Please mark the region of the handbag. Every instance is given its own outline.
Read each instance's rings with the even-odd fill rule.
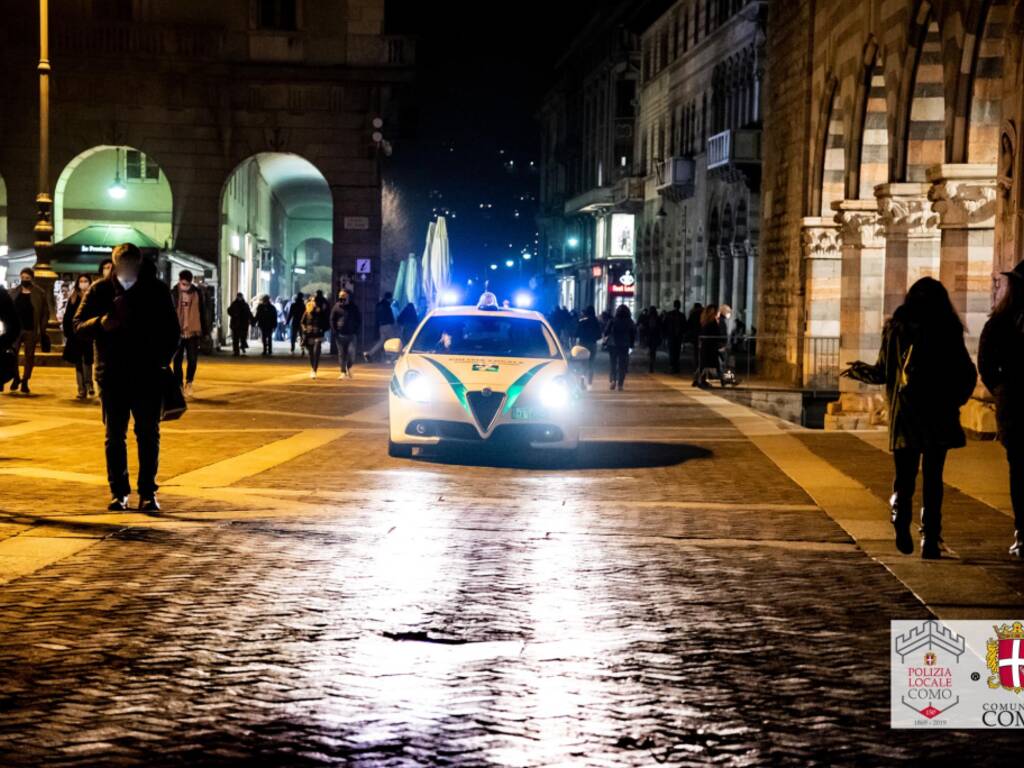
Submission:
[[[172,421],[181,418],[187,410],[187,403],[183,393],[182,388],[171,368],[166,367],[161,369],[160,377],[161,397],[161,421]]]

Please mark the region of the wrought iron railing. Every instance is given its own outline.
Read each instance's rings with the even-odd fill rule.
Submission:
[[[758,354],[758,345],[802,347],[802,387],[811,390],[837,390],[839,386],[840,360],[840,337],[776,336],[716,336],[706,335],[698,337],[692,345],[695,367],[711,358],[707,348],[712,345],[718,353],[716,357],[718,364],[710,371],[713,379],[730,370],[739,381],[755,379],[762,375],[763,360]]]

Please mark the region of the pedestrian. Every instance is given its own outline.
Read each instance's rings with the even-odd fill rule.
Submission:
[[[698,340],[700,335],[701,321],[704,307],[700,302],[694,304],[687,316],[686,341],[692,345],[694,353],[694,363],[695,369],[699,368],[698,351]]]
[[[144,268],[142,254],[135,245],[126,243],[113,248],[113,269],[108,277],[97,280],[85,294],[73,321],[76,337],[86,341],[95,340],[97,353],[96,370],[105,427],[107,477],[112,497],[107,509],[111,511],[127,511],[131,491],[127,461],[127,431],[130,418],[134,419],[134,431],[138,447],[138,476],[139,510],[153,512],[160,510],[156,495],[160,440],[159,426],[162,404],[162,373],[179,347],[181,328],[170,292],[151,270]]]
[[[17,358],[13,351],[13,346],[20,333],[20,321],[13,301],[7,291],[0,290],[0,390],[17,375]]]
[[[295,297],[291,302],[288,308],[286,316],[286,321],[289,327],[289,336],[291,349],[291,353],[294,354],[297,340],[299,341],[300,353],[304,354],[304,346],[301,340],[301,323],[305,310],[305,300],[302,292],[297,292]]]
[[[693,386],[704,388],[709,387],[708,378],[713,371],[721,382],[719,347],[721,343],[718,306],[714,304],[710,304],[703,308],[697,340],[697,365],[693,382]]]
[[[396,322],[392,305],[392,294],[388,291],[375,306],[375,324],[378,337],[376,342],[370,350],[363,353],[364,360],[368,362],[382,349],[385,342],[390,338],[399,337],[400,330]]]
[[[1015,532],[1010,554],[1020,560],[1024,560],[1024,260],[1009,272],[1004,272],[1003,294],[981,334],[978,353],[978,366],[983,382],[995,399],[999,438],[1005,449],[1009,465],[1011,503],[1014,514]]]
[[[264,295],[261,299],[256,311],[254,320],[260,331],[263,347],[262,356],[272,356],[273,334],[277,326],[278,318],[277,310],[272,303],[269,295]]]
[[[891,500],[891,516],[897,548],[906,555],[914,552],[910,529],[913,516],[913,499],[919,467],[922,473],[921,558],[938,559],[940,555],[944,463],[949,449],[962,447],[967,443],[960,422],[960,408],[971,396],[977,381],[977,372],[964,344],[964,328],[942,282],[926,276],[912,285],[904,301],[884,327],[879,355],[874,366],[857,360],[842,374],[864,383],[884,385],[889,405],[889,443],[894,457],[895,475]]]
[[[184,269],[179,272],[179,281],[172,291],[172,296],[180,324],[180,340],[178,349],[175,353],[173,362],[175,374],[180,384],[183,380],[183,362],[188,364],[184,371],[184,395],[192,396],[197,367],[199,346],[201,340],[207,333],[203,294],[193,283],[194,278],[191,271]]]
[[[315,301],[325,316],[329,311],[330,308],[329,303],[322,289],[317,289],[315,293]]]
[[[628,305],[620,304],[616,309],[612,318],[605,330],[605,335],[610,358],[609,389],[622,391],[628,370],[630,353],[636,342],[637,334],[637,327],[632,318]]]
[[[670,372],[677,375],[680,371],[680,363],[681,349],[687,328],[687,320],[681,309],[681,300],[674,300],[672,309],[662,315],[662,330],[668,346]]]
[[[76,336],[74,328],[74,317],[91,284],[91,276],[82,273],[77,279],[68,300],[62,320],[62,325],[65,341],[62,357],[75,366],[78,400],[84,400],[95,395],[93,379],[94,347],[92,341],[82,340]]]
[[[323,312],[313,296],[305,302],[304,312],[301,318],[301,331],[302,345],[308,354],[311,368],[310,378],[316,380],[324,334]]]
[[[647,343],[647,333],[649,308],[642,308],[638,316],[636,322],[638,337],[640,345],[646,347]]]
[[[649,372],[654,374],[657,354],[661,344],[662,338],[661,316],[659,314],[657,307],[652,305],[648,310],[647,321],[647,340],[649,359]]]
[[[247,350],[247,340],[250,329],[255,320],[251,310],[242,293],[240,291],[229,306],[227,311],[232,340],[233,356],[238,357]]]
[[[337,301],[332,309],[330,316],[330,325],[336,343],[340,372],[338,378],[352,378],[351,369],[355,353],[355,345],[362,326],[361,313],[346,289],[339,292]]]
[[[602,335],[602,328],[596,317],[595,307],[591,305],[585,308],[579,321],[574,335],[578,344],[588,350],[589,354],[586,371],[587,387],[592,387],[598,342]]]
[[[30,394],[29,382],[34,368],[36,344],[47,344],[43,341],[49,319],[49,307],[46,294],[34,281],[35,274],[32,268],[26,267],[20,271],[20,284],[9,291],[17,313],[21,330],[12,347],[16,363],[15,376],[11,383],[11,392],[19,388],[23,394]],[[25,361],[21,375],[17,371],[17,361],[20,350],[24,350]],[[44,351],[48,351],[48,347],[44,347]]]
[[[419,323],[419,317],[413,302],[408,302],[399,314],[397,321],[400,331],[403,347],[408,344]]]
[[[105,258],[99,263],[98,274],[100,278],[108,278],[113,266],[113,261],[109,258]]]

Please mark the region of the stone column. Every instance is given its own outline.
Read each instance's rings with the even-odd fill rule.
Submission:
[[[819,338],[838,338],[840,333],[841,263],[841,247],[838,224],[832,219],[817,217],[806,217],[802,219],[801,231],[802,257],[805,262],[805,295],[804,299],[803,360],[802,382],[805,387],[815,385],[813,378],[814,372],[810,359],[817,345],[825,342],[815,342]]]
[[[883,287],[885,259],[885,242],[876,200],[843,200],[832,203],[840,230],[841,254],[840,317],[840,368],[855,360],[876,361],[879,349],[883,319]],[[826,429],[856,429],[883,422],[885,417],[885,398],[878,387],[869,387],[843,377],[840,381],[840,400],[829,405],[825,423]]]
[[[927,196],[931,185],[926,183],[890,183],[876,186],[875,191],[886,241],[883,316],[888,318],[903,301],[908,287],[922,277],[928,276],[938,278],[940,267],[940,235],[937,216],[933,212]]]
[[[731,249],[733,268],[733,276],[731,296],[730,302],[737,317],[742,317],[745,326],[749,328],[750,321],[747,315],[746,296],[747,270],[747,249],[745,243],[733,243]]]
[[[719,267],[719,284],[717,304],[720,306],[724,303],[730,303],[732,294],[733,274],[732,254],[731,245],[720,245],[718,249]]]
[[[970,346],[974,347],[991,308],[994,255],[994,234],[996,202],[996,166],[985,164],[940,164],[928,169],[928,179],[934,183],[928,195],[938,216],[941,235],[940,278],[949,291],[954,305],[964,321]]]
[[[747,274],[745,303],[746,311],[746,320],[748,332],[754,332],[757,320],[757,308],[756,304],[757,292],[756,282],[757,272],[757,245],[747,240],[744,245],[747,254],[746,263]]]

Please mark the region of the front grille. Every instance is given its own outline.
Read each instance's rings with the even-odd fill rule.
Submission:
[[[463,422],[457,422],[437,420],[415,420],[408,425],[406,434],[424,437],[437,437],[443,439],[469,441],[480,441],[481,437],[475,428],[470,424]]]
[[[491,437],[494,441],[505,441],[527,443],[563,442],[564,434],[558,426],[545,424],[503,424],[496,427]]]
[[[482,432],[487,432],[496,414],[504,401],[504,393],[494,392],[473,391],[466,393],[467,402]]]

